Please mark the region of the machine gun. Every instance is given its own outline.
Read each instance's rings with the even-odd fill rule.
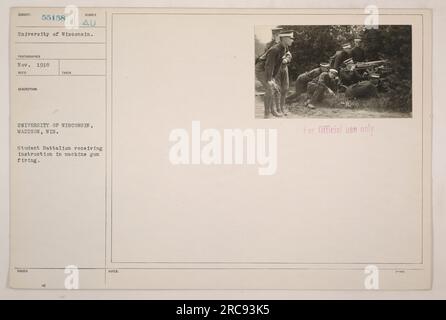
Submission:
[[[358,62],[354,63],[352,58],[351,58],[344,61],[341,70],[340,74],[342,79],[342,73],[346,70],[352,70],[349,72],[356,72],[360,77],[356,80],[359,81],[370,80],[372,75],[379,75],[380,83],[386,82],[387,76],[391,74],[393,70],[392,69],[389,60],[379,60],[363,62]],[[346,88],[346,83],[341,83],[346,81],[343,79],[338,87],[338,91],[343,92]]]
[[[378,74],[382,77],[386,76],[392,72],[392,69],[388,60],[377,60],[375,61],[363,62],[359,62],[355,63],[355,68],[357,71],[362,73],[367,72],[367,74]]]

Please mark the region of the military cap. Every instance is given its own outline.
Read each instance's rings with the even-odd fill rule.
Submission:
[[[337,75],[338,73],[339,72],[335,69],[331,69],[328,71]]]
[[[330,63],[326,62],[321,62],[320,65],[320,67],[327,68],[331,67],[330,66]]]
[[[345,49],[350,49],[351,48],[351,44],[350,43],[346,43],[342,45],[342,48]]]
[[[282,31],[279,35],[279,37],[289,37],[293,39],[294,39],[294,36],[293,31]]]
[[[278,32],[284,29],[279,27],[275,27],[271,29],[273,33],[274,32],[277,33]]]

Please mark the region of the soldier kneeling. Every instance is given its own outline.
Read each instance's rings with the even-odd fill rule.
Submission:
[[[308,83],[314,79],[318,78],[323,72],[325,72],[329,71],[329,68],[330,64],[328,63],[320,63],[319,67],[306,72],[299,75],[295,83],[295,92],[287,98],[287,102],[291,102],[298,99],[302,93],[308,92],[307,91]]]
[[[307,91],[311,98],[307,101],[306,106],[311,109],[315,108],[315,104],[317,104],[328,98],[334,98],[335,94],[333,90],[335,91],[338,72],[336,69],[330,69],[329,72],[324,72],[316,79],[314,79],[308,83]]]

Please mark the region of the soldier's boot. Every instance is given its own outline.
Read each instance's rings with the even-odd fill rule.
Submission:
[[[264,118],[266,119],[271,118],[271,108],[270,110],[271,101],[269,96],[265,94],[264,99]]]
[[[288,115],[287,106],[286,108],[285,101],[286,100],[285,96],[281,96],[280,105],[280,110],[283,115],[286,116]]]
[[[285,116],[289,115],[288,114],[288,113],[285,106],[283,105],[281,105],[280,108],[281,113]]]
[[[271,111],[269,107],[265,106],[264,117],[266,119],[272,118],[271,117]]]
[[[273,116],[278,117],[282,117],[282,114],[277,111],[276,108],[272,107],[272,108],[271,112]]]
[[[265,108],[265,112],[264,117],[265,119],[269,119],[273,117],[272,116],[270,108]]]
[[[271,109],[273,108],[269,107],[267,108],[265,108],[265,119],[270,119],[274,114]]]
[[[280,112],[280,98],[277,94],[277,93],[272,96],[272,97],[270,105],[272,115],[276,117],[281,117],[282,115]]]
[[[278,117],[282,117],[283,115],[280,111],[280,105],[276,103],[272,103],[271,106],[271,112],[273,116]]]

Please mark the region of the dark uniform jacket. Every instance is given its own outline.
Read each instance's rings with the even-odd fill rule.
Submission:
[[[353,48],[351,53],[353,61],[356,63],[357,62],[361,62],[365,61],[365,53],[363,49],[359,47],[354,47],[356,48]]]
[[[350,58],[350,54],[347,52],[343,50],[337,52],[334,58],[334,61],[333,68],[339,70],[341,66],[344,61]]]
[[[264,51],[261,55],[257,57],[255,62],[256,64],[260,61],[263,61],[263,63],[265,62],[267,53],[268,53],[272,46],[273,46],[278,43],[273,39],[265,45],[265,47]]]
[[[269,81],[273,79],[277,74],[280,68],[282,63],[282,59],[285,54],[287,49],[280,43],[273,46],[260,58],[258,63],[263,64],[264,69],[266,74],[266,80]]]
[[[356,70],[350,71],[344,69],[340,71],[340,78],[343,85],[349,86],[362,80],[361,76]]]
[[[274,40],[272,40],[266,44],[265,51],[265,53],[273,46],[278,43],[273,39]]]

